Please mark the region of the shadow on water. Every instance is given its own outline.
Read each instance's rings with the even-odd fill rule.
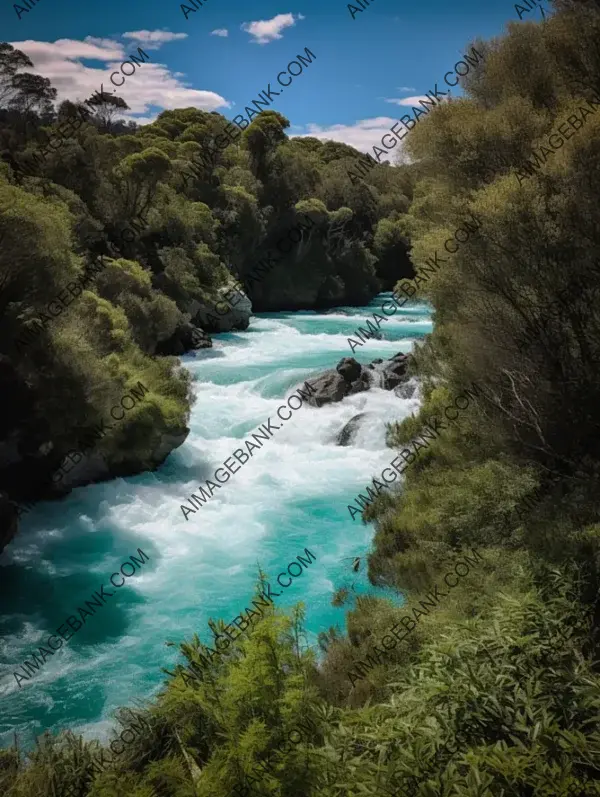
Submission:
[[[20,747],[31,746],[35,736],[42,732],[44,728],[50,726],[57,731],[62,728],[68,728],[84,717],[92,718],[101,714],[106,702],[102,683],[91,685],[84,691],[70,694],[68,704],[60,700],[53,701],[51,705],[44,701],[37,705],[31,703],[27,715],[27,726],[22,733],[16,733]],[[53,682],[53,689],[59,695],[59,689],[66,689],[65,682],[69,676],[65,675]],[[35,681],[35,675],[32,680],[23,684],[23,689],[36,688]],[[14,730],[0,725],[3,732]],[[15,682],[15,678],[10,674],[10,681]]]
[[[211,477],[214,473],[215,465],[211,465],[207,462],[187,464],[184,460],[184,456],[177,449],[170,454],[165,462],[156,470],[151,474],[157,486],[175,484],[180,484],[187,480],[194,480],[200,483]],[[153,484],[149,482],[146,487],[152,488]]]
[[[193,357],[191,358],[196,359],[208,359],[221,358],[225,357],[225,353],[221,350],[210,349],[196,350],[187,352],[185,356]]]
[[[78,607],[91,613],[95,612],[94,616],[84,615],[85,622],[69,642],[72,646],[79,647],[121,638],[128,626],[127,608],[145,601],[135,592],[127,588],[132,581],[127,580],[119,590],[110,585],[109,578],[113,571],[107,572],[107,577],[102,581],[97,574],[75,574],[60,576],[45,574],[13,564],[2,568],[3,587],[6,592],[0,599],[0,635],[22,633],[32,614],[42,616],[42,626],[51,634],[71,616],[81,621]],[[86,607],[86,600],[93,602],[97,600],[92,593],[101,589],[103,583],[106,598],[101,607],[96,606]],[[15,616],[14,609],[16,603],[20,608],[20,613]],[[121,578],[115,578],[118,584]]]
[[[215,340],[231,343],[235,343],[236,346],[242,346],[247,347],[252,345],[251,341],[246,337],[250,334],[260,332],[262,331],[260,330],[248,328],[244,333],[243,337],[233,332],[213,333],[210,336]]]
[[[77,501],[67,507],[59,501],[60,506],[47,503],[40,504],[32,515],[43,515],[46,529],[58,525],[58,518],[71,520],[66,526],[70,530],[60,537],[48,536],[47,532],[28,533],[24,527],[19,536],[19,562],[12,558],[10,545],[1,560],[7,562],[0,567],[2,590],[0,597],[0,636],[23,634],[28,623],[40,618],[39,625],[51,636],[71,615],[84,624],[67,643],[76,649],[121,638],[126,632],[131,620],[130,609],[146,602],[135,589],[136,576],[154,568],[160,555],[154,544],[133,534],[124,536],[122,530],[114,532],[100,514],[105,511],[98,506],[95,510],[86,505],[86,522],[82,521]],[[136,572],[119,587],[111,585],[109,579],[133,554],[140,560],[139,547],[150,560],[136,567]],[[37,557],[24,561],[23,551],[29,547],[40,550]],[[60,562],[67,574],[50,572],[49,562]],[[105,600],[94,598],[93,593],[100,590],[104,584]],[[86,601],[99,601],[101,605],[86,606]],[[90,521],[96,530],[93,534],[87,533]],[[79,607],[91,613],[81,618]],[[105,560],[101,571],[97,564]],[[120,583],[120,575],[114,580]]]

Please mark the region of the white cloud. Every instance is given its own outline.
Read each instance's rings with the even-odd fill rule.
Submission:
[[[211,31],[210,35],[213,35],[221,37],[227,37],[228,35],[228,30],[226,29],[216,29],[212,31]]]
[[[402,87],[398,87],[397,90],[403,92],[413,91],[416,89],[413,87],[408,87],[404,86]]]
[[[146,30],[141,30],[123,33],[121,36],[126,39],[132,39],[135,44],[141,45],[147,49],[152,50],[158,50],[164,44],[172,41],[184,39],[188,37],[188,33],[174,33],[164,30],[156,30],[152,31]]]
[[[122,87],[116,88],[110,81],[111,74],[120,69],[120,64],[129,58],[124,44],[110,39],[97,39],[88,36],[84,41],[65,39],[49,42],[28,40],[11,42],[14,47],[26,53],[35,65],[30,71],[48,77],[58,93],[57,102],[67,99],[74,101],[87,99],[103,86],[104,92],[119,94],[131,108],[123,117],[134,120],[134,114],[142,114],[146,117],[151,117],[162,110],[186,107],[194,107],[208,111],[231,107],[229,102],[215,92],[190,88],[189,84],[181,80],[183,74],[179,72],[172,74],[166,65],[149,61],[136,65],[135,73],[127,77]],[[100,61],[104,63],[99,67],[86,66],[81,59]]]
[[[409,106],[407,107],[415,106],[420,108],[419,101],[424,100],[422,101],[428,100],[431,106],[431,98],[425,95],[420,95],[418,96],[413,96],[399,99],[391,98],[385,98],[385,102],[396,104],[400,106]]]
[[[123,45],[112,39],[101,38],[90,36],[85,36],[85,44],[93,44],[106,51],[107,49],[117,53],[122,52]],[[64,42],[73,45],[83,44],[80,42],[69,40],[58,40],[53,43],[57,46]],[[87,55],[82,57],[88,57]]]
[[[188,38],[188,33],[172,33],[168,31],[160,30],[149,31],[147,30],[139,30],[141,31],[127,32],[122,34],[122,38],[133,39],[136,43],[140,43],[147,47],[147,49],[153,50],[158,49],[164,44],[173,41]]]
[[[358,121],[352,125],[333,125],[325,128],[315,124],[307,124],[308,132],[301,135],[292,135],[291,138],[312,136],[323,141],[330,140],[339,141],[354,147],[358,150],[366,153],[371,152],[374,145],[381,146],[381,138],[385,133],[389,133],[390,127],[396,123],[397,119],[386,117],[377,117]],[[389,160],[394,159],[394,153],[398,150],[397,146],[389,155]],[[382,162],[386,159],[382,155]]]
[[[300,14],[295,17],[291,12],[286,14],[279,14],[271,19],[267,20],[254,21],[249,23],[243,23],[240,28],[249,33],[253,38],[253,43],[262,44],[266,44],[277,39],[283,38],[280,32],[287,27],[293,26],[298,21],[306,18]]]
[[[18,42],[13,42],[13,46],[25,52],[30,56],[38,71],[42,72],[41,66],[58,61],[70,61],[76,59],[84,59],[106,61],[116,60],[124,55],[123,43],[108,39],[97,39],[93,37],[87,37],[84,41],[65,39],[59,39],[52,43],[30,40]]]
[[[153,123],[157,118],[159,114],[157,112],[156,114],[149,116],[143,117],[145,116],[134,117],[136,118],[131,120],[134,121],[141,126]]]

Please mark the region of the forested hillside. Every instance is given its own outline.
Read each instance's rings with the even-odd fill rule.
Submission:
[[[169,113],[141,131],[106,133],[90,122],[67,147],[76,163],[88,170],[79,185],[61,184],[58,154],[48,177],[19,182],[8,169],[1,190],[12,197],[1,219],[18,263],[14,213],[26,224],[34,266],[67,280],[87,257],[78,229],[97,228],[96,251],[109,253],[112,212],[134,213],[137,206],[122,199],[143,190],[159,208],[126,259],[112,259],[112,277],[84,295],[51,334],[36,378],[55,369],[88,388],[104,357],[124,378],[146,362],[158,409],[174,428],[186,418],[185,380],[166,382],[169,360],[156,361],[140,337],[139,317],[154,311],[167,340],[192,299],[207,301],[226,280],[225,258],[240,279],[250,267],[245,240],[262,247],[281,228],[280,213],[307,215],[322,229],[348,218],[342,253],[332,260],[325,239],[311,234],[286,263],[292,285],[295,258],[305,258],[307,273],[322,275],[317,301],[364,300],[376,279],[373,251],[384,261],[408,239],[417,273],[471,214],[480,221],[475,235],[412,283],[416,295],[433,302],[435,331],[415,353],[425,398],[419,414],[389,428],[389,445],[401,452],[426,423],[438,422],[439,437],[407,467],[402,488],[381,493],[362,515],[377,529],[368,571],[372,582],[405,593],[404,608],[369,596],[348,604],[347,636],[332,630],[320,634],[321,661],[303,640],[303,605],[289,616],[269,607],[251,632],[216,654],[196,638],[181,646],[182,665],[165,676],[164,693],[143,713],[147,729],[97,766],[98,745],[73,736],[46,738],[29,758],[12,748],[1,755],[0,790],[11,797],[225,797],[230,794],[332,797],[383,795],[422,797],[586,797],[600,794],[600,615],[599,430],[600,276],[600,9],[597,2],[564,2],[544,22],[510,25],[506,35],[483,44],[486,63],[465,80],[465,97],[434,109],[405,139],[413,165],[400,168],[377,167],[353,189],[344,177],[345,146],[285,139],[286,119],[263,113],[215,165],[213,181],[183,186],[181,172],[221,117],[189,110]],[[275,272],[257,302],[270,308],[288,289]],[[473,385],[479,389],[469,406],[451,413],[454,397]],[[18,363],[4,355],[18,391],[28,361]],[[4,314],[15,333],[24,311],[12,301]],[[13,146],[25,158],[29,148],[14,130]],[[133,171],[141,188],[120,193]],[[219,619],[212,630],[222,637],[225,624]],[[163,322],[169,307],[174,327]],[[86,346],[87,359],[74,358]]]
[[[162,113],[154,123],[138,128],[115,117],[127,104],[118,96],[97,93],[81,104],[65,101],[55,108],[56,92],[47,79],[25,71],[33,65],[27,56],[7,43],[0,45],[0,348],[0,374],[5,406],[0,437],[0,544],[14,536],[17,518],[33,500],[62,493],[75,485],[154,468],[185,439],[192,396],[188,378],[172,355],[212,345],[207,332],[247,328],[251,310],[305,309],[364,303],[403,274],[413,274],[399,220],[408,210],[412,194],[410,169],[378,165],[359,185],[352,185],[346,171],[361,153],[346,145],[309,138],[290,140],[285,133],[290,123],[279,114],[265,110],[244,133],[221,115],[190,108]],[[145,396],[131,408],[120,404],[135,388]]]

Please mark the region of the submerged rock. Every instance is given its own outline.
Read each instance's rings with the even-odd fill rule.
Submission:
[[[416,384],[404,383],[394,389],[394,394],[400,398],[409,399],[413,397],[416,391]]]
[[[360,421],[365,417],[366,413],[359,413],[349,420],[338,434],[336,441],[337,445],[342,446],[346,446],[350,445],[360,425]]]

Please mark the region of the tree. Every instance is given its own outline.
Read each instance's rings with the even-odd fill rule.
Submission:
[[[57,95],[57,90],[51,87],[50,79],[28,73],[18,73],[11,78],[14,92],[8,105],[23,114],[28,115],[35,109],[43,116],[48,116],[52,110],[52,105]]]
[[[93,103],[96,113],[96,119],[99,121],[101,129],[107,132],[111,132],[113,128],[113,120],[117,113],[130,109],[124,99],[116,95],[112,95],[105,92],[97,92],[93,99],[88,102]]]
[[[10,44],[6,42],[0,42],[0,106],[7,107],[10,102],[19,94],[19,89],[15,82],[15,77],[18,71],[27,68],[33,68],[34,65],[27,55],[21,51],[16,49]]]

